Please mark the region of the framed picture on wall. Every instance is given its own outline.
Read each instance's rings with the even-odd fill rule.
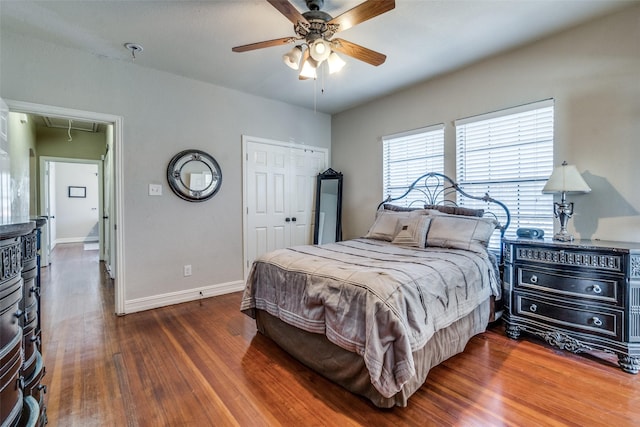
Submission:
[[[71,198],[86,198],[86,187],[74,186],[69,186],[68,189],[68,197]]]

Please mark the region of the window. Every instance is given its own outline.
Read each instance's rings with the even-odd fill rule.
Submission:
[[[543,229],[547,235],[553,234],[553,195],[542,194],[542,190],[553,169],[553,143],[554,135],[553,122],[554,110],[553,99],[456,121],[456,180],[464,191],[475,196],[481,196],[487,193],[492,197],[506,204],[511,214],[511,224],[507,232],[507,236],[515,236],[515,230],[520,227],[534,227]],[[459,199],[458,203],[462,206],[482,209],[484,202]],[[490,247],[498,249],[500,243],[495,235]]]
[[[393,198],[401,196],[416,179],[427,172],[433,172],[444,173],[444,124],[424,128],[383,137],[383,200],[389,196]],[[396,202],[404,206],[410,206],[412,199],[404,199]]]

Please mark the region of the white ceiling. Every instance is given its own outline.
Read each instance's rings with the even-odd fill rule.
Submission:
[[[280,57],[292,46],[282,46],[241,53],[232,53],[231,47],[294,35],[292,23],[264,0],[218,0],[214,1],[162,0],[60,1],[0,0],[1,29],[24,34],[115,60],[132,61],[130,53],[123,45],[128,42],[140,43],[144,49],[134,62],[139,66],[147,67],[332,114],[464,66],[488,56],[537,40],[550,34],[633,4],[639,0],[397,0],[395,9],[340,33],[339,37],[388,55],[386,62],[378,68],[345,56],[347,64],[341,72],[315,81],[299,81],[296,72],[285,66]],[[324,11],[335,17],[359,4],[362,0],[325,0]],[[307,10],[305,0],[290,0],[301,13]]]

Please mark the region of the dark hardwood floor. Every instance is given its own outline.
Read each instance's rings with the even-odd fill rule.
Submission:
[[[410,426],[414,425],[471,426],[625,426],[640,425],[640,377],[623,373],[611,358],[603,360],[559,351],[533,340],[513,341],[504,336],[502,327],[498,325],[472,339],[465,352],[450,359],[432,370],[424,386],[410,399],[408,407],[381,410],[315,374],[280,350],[274,343],[256,332],[254,321],[239,312],[240,293],[236,293],[119,317],[113,314],[113,284],[105,276],[96,251],[84,251],[81,244],[57,245],[53,254],[51,266],[43,269],[42,289],[43,345],[46,375],[49,426]]]

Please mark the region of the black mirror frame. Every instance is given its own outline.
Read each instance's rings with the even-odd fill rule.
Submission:
[[[176,195],[184,200],[191,202],[200,202],[208,200],[214,196],[220,189],[222,182],[222,175],[220,167],[216,160],[210,155],[203,151],[195,149],[189,149],[180,152],[173,157],[169,163],[167,169],[167,180],[171,189]],[[214,184],[212,180],[212,188],[207,187],[203,190],[192,190],[186,186],[182,179],[181,174],[182,167],[191,161],[199,161],[205,164],[209,169],[213,176],[218,176]]]
[[[341,219],[342,203],[343,174],[330,168],[325,171],[317,175],[316,184],[316,196],[315,213],[314,232],[313,243],[318,244],[319,225],[320,215],[320,199],[322,182],[326,180],[338,180],[338,187],[336,213],[336,229],[335,242],[342,241],[342,235]]]

